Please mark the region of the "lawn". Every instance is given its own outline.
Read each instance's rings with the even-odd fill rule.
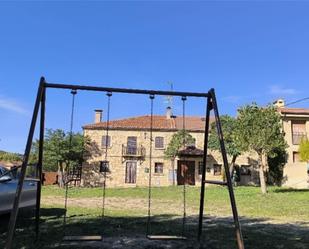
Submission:
[[[197,219],[199,204],[199,188],[193,187],[186,188],[187,215],[185,233],[190,239],[184,242],[150,242],[145,239],[148,201],[148,188],[107,189],[105,216],[102,220],[102,188],[73,188],[69,189],[68,216],[66,234],[70,235],[97,234],[104,234],[105,238],[99,246],[103,248],[191,248],[198,247],[195,241],[197,229]],[[309,248],[309,190],[295,190],[283,188],[271,187],[267,195],[261,195],[258,187],[236,187],[235,194],[246,247],[254,249],[261,248],[284,248],[288,249]],[[22,212],[18,221],[18,227],[16,234],[15,248],[89,248],[84,245],[66,245],[60,242],[63,235],[63,216],[64,190],[54,186],[43,187],[42,198],[42,218],[40,240],[34,244],[33,239],[33,221],[29,212]],[[205,221],[202,248],[210,248],[231,249],[236,247],[228,193],[227,189],[222,187],[208,187],[206,191],[205,212]],[[152,188],[151,232],[155,234],[182,234],[183,187],[176,187]],[[1,217],[0,249],[4,242],[6,225],[8,217]]]

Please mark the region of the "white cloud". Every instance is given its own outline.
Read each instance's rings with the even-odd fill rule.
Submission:
[[[27,115],[29,114],[28,110],[27,110],[19,103],[16,100],[5,97],[0,95],[0,109],[2,109],[25,115]]]
[[[269,87],[270,93],[270,94],[277,95],[293,95],[298,93],[299,92],[295,89],[291,88],[285,88],[279,85],[272,85]]]

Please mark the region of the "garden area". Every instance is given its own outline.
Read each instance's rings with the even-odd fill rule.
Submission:
[[[14,248],[150,248],[216,248],[229,249],[236,248],[236,244],[227,188],[221,187],[207,187],[206,192],[204,227],[201,247],[196,241],[198,220],[199,198],[199,187],[187,187],[186,196],[187,208],[185,234],[189,239],[185,241],[151,241],[146,239],[147,214],[148,210],[148,188],[129,188],[107,189],[106,196],[105,215],[102,219],[102,188],[70,188],[69,194],[66,235],[103,235],[103,242],[74,243],[62,242],[63,233],[64,197],[64,190],[55,186],[45,186],[42,191],[42,201],[40,235],[39,241],[35,242],[34,223],[32,216],[32,211],[24,211],[20,213],[17,224],[16,235],[14,241]],[[235,194],[246,248],[256,249],[261,248],[296,249],[309,248],[309,191],[274,187],[270,187],[268,194],[261,194],[260,188],[252,187],[236,187]],[[181,235],[183,206],[182,199],[182,185],[172,187],[153,188],[152,194],[151,225],[151,234],[158,234]],[[0,233],[0,247],[2,248],[5,240],[8,216],[1,216]]]

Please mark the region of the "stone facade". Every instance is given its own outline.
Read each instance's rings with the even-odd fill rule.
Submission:
[[[285,134],[285,139],[288,145],[287,152],[287,162],[284,168],[284,172],[283,185],[286,186],[296,188],[308,188],[307,162],[302,162],[300,161],[298,152],[299,148],[299,144],[302,137],[308,137],[309,131],[309,109],[293,108],[285,108],[283,102],[279,109],[282,119],[283,130]]]
[[[180,158],[176,158],[174,162],[164,157],[164,151],[176,131],[170,131],[158,130],[153,132],[153,140],[157,137],[162,137],[164,141],[163,148],[155,148],[155,142],[153,142],[152,148],[152,161],[150,166],[150,135],[149,130],[119,129],[115,129],[109,130],[110,141],[110,145],[107,150],[107,157],[105,157],[106,149],[102,144],[102,140],[106,133],[106,129],[90,129],[84,128],[84,135],[90,137],[93,144],[94,152],[83,166],[82,185],[87,186],[98,186],[102,185],[103,179],[103,173],[99,173],[99,161],[108,160],[110,172],[107,175],[107,180],[106,185],[109,187],[123,187],[148,186],[149,180],[149,170],[151,166],[152,180],[152,186],[167,186],[180,183],[177,180],[177,170],[181,162],[185,161],[189,161],[194,168],[194,185],[199,185],[201,177],[199,170],[199,166],[202,162],[202,156],[193,157],[189,156]],[[258,177],[255,169],[257,164],[256,154],[243,154],[237,160],[237,164],[245,168],[244,173],[241,177],[241,184],[256,184]],[[207,169],[206,178],[209,180],[222,180],[223,176],[223,165],[221,155],[218,151],[210,151],[207,160]],[[123,150],[127,144],[127,139],[132,136],[136,137],[137,145],[137,149],[142,147],[145,154],[141,155],[126,155]],[[195,147],[203,150],[204,132],[200,131],[191,131],[190,133],[195,139]],[[128,167],[134,165],[136,174],[135,179],[130,182],[126,182],[128,171]],[[156,172],[155,169],[158,163],[163,163],[163,171]]]
[[[153,138],[162,137],[164,141],[163,148],[155,148],[155,142],[153,142],[152,157],[152,161],[150,166],[150,149],[149,116],[143,116],[113,121],[110,122],[111,128],[108,133],[111,139],[110,144],[107,150],[107,157],[105,157],[105,146],[102,146],[102,139],[106,134],[106,122],[101,122],[102,112],[97,110],[94,124],[84,126],[84,135],[89,136],[92,142],[91,156],[83,166],[82,181],[82,185],[87,186],[100,186],[103,182],[103,173],[99,172],[100,161],[108,160],[110,171],[107,175],[107,187],[113,187],[148,186],[149,178],[149,172],[151,166],[152,186],[166,186],[176,184],[181,184],[177,178],[177,171],[183,162],[188,162],[194,169],[194,176],[191,176],[194,185],[199,185],[201,177],[199,170],[199,165],[202,161],[202,156],[176,158],[174,162],[164,157],[164,151],[171,139],[174,133],[182,129],[182,122],[181,118],[171,117],[171,112],[167,112],[167,115],[154,117],[154,126]],[[308,188],[307,162],[299,162],[298,153],[300,138],[306,136],[308,139],[309,129],[309,109],[289,108],[285,108],[283,99],[276,102],[278,110],[282,117],[283,129],[288,146],[287,153],[288,154],[287,163],[284,168],[284,172],[283,185],[296,188]],[[258,185],[259,183],[257,154],[253,153],[245,153],[237,158],[236,163],[240,168],[240,185]],[[207,157],[207,167],[206,178],[209,180],[222,180],[223,176],[223,165],[221,154],[217,151],[209,151]],[[204,134],[203,130],[205,123],[201,117],[187,117],[186,122],[189,127],[188,132],[196,139],[195,148],[202,150],[203,148]],[[138,155],[128,155],[123,151],[127,143],[128,137],[136,137],[137,149],[143,147],[142,154],[134,153]],[[132,168],[136,175],[128,177],[128,173],[132,172]],[[154,168],[160,169],[157,173]]]

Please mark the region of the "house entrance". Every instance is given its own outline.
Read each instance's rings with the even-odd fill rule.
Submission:
[[[136,174],[137,162],[133,161],[128,161],[130,162],[126,162],[126,168],[125,179],[125,183],[136,183]]]
[[[191,185],[195,185],[195,161],[186,161],[180,160],[179,162],[178,160],[177,171],[177,184],[180,185],[185,185],[183,184]]]

